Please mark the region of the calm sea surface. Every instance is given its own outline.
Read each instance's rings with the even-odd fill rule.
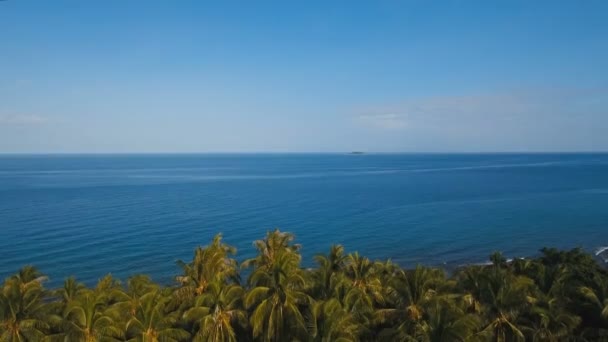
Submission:
[[[298,242],[303,244],[304,265],[312,265],[312,255],[327,250],[332,243],[343,243],[349,251],[357,251],[372,258],[390,258],[404,266],[417,264],[452,266],[484,261],[493,250],[501,250],[509,257],[535,255],[542,246],[566,248],[580,246],[592,252],[608,244],[608,154],[478,154],[458,155],[388,154],[351,155],[339,154],[311,154],[219,155],[8,155],[0,156],[0,277],[4,278],[26,264],[33,264],[51,276],[51,285],[57,285],[68,275],[75,274],[81,280],[91,284],[107,272],[122,278],[134,273],[149,273],[155,280],[168,283],[179,270],[175,264],[176,259],[190,259],[195,246],[207,244],[216,233],[223,232],[226,242],[238,247],[240,260],[256,253],[251,242],[275,227],[295,233]]]

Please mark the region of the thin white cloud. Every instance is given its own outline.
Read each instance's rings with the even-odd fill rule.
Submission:
[[[407,128],[408,124],[407,117],[406,119],[405,115],[393,113],[387,113],[383,114],[369,114],[361,115],[357,117],[357,121],[364,125],[369,127],[382,129],[387,130],[401,130]]]
[[[593,89],[589,90],[541,90],[506,92],[501,92],[460,96],[442,96],[411,99],[392,105],[377,106],[361,110],[361,112],[382,113],[407,113],[407,117],[402,114],[361,115],[357,117],[363,122],[375,127],[386,128],[395,128],[425,129],[440,128],[444,129],[473,128],[504,128],[503,124],[528,126],[532,123],[541,122],[548,124],[565,121],[568,117],[590,115],[601,107],[596,103],[604,103],[608,98],[608,92],[604,89]]]
[[[608,103],[608,90],[604,88],[596,89],[529,89],[460,95],[411,98],[397,103],[376,105],[352,110],[352,120],[369,130],[375,130],[387,132],[391,129],[396,133],[408,132],[405,134],[384,134],[374,136],[380,148],[387,149],[413,150],[442,151],[586,151],[605,150],[608,143],[605,132],[608,128],[608,113],[605,108]]]
[[[28,79],[18,79],[16,80],[15,81],[15,86],[18,87],[23,87],[30,86],[32,83],[32,81]]]
[[[47,118],[36,115],[16,114],[18,115],[4,115],[0,114],[0,125],[38,125],[48,123],[49,121]]]

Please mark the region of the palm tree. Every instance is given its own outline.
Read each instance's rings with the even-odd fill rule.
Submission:
[[[273,255],[272,264],[257,264],[261,266],[254,269],[250,277],[252,288],[246,297],[246,307],[252,311],[250,319],[254,337],[259,338],[264,341],[275,341],[292,340],[297,337],[306,335],[305,321],[300,308],[308,306],[312,299],[301,290],[305,284],[303,273],[299,266],[299,256],[290,252],[284,252]]]
[[[551,342],[555,342],[564,340],[572,336],[575,330],[581,322],[581,318],[567,311],[559,305],[557,300],[544,296],[542,298],[534,302],[534,306],[530,310],[528,314],[523,318],[521,322],[523,326],[522,330],[525,334],[528,340],[536,342],[544,341]]]
[[[45,317],[45,321],[49,324],[50,328],[49,340],[56,340],[65,336],[64,332],[65,324],[64,318],[67,314],[67,310],[72,307],[86,288],[84,284],[77,282],[76,278],[72,276],[64,280],[63,287],[49,292],[52,296],[45,305],[45,310],[47,314]]]
[[[112,318],[104,313],[105,305],[101,295],[92,290],[82,290],[75,300],[72,301],[66,310],[65,317],[63,324],[63,329],[66,340],[71,341],[95,342],[98,341],[117,341],[123,334]]]
[[[405,273],[405,277],[395,277],[396,282],[393,288],[399,296],[399,302],[404,308],[411,320],[417,320],[421,318],[424,311],[422,306],[436,296],[440,286],[445,283],[445,275],[441,270],[424,267],[418,265],[413,271]]]
[[[483,280],[484,268],[477,266],[468,266],[459,271],[456,276],[457,290],[461,295],[461,304],[467,313],[479,314],[481,311],[481,304],[480,300],[482,296],[482,292],[484,291],[484,285]]]
[[[213,282],[208,287],[207,291],[195,299],[195,306],[184,313],[184,318],[188,321],[195,321],[198,330],[194,336],[195,340],[200,341],[237,341],[237,335],[235,329],[238,326],[244,327],[247,323],[246,312],[242,309],[244,290],[241,286],[232,284],[225,286],[217,282]]]
[[[134,316],[126,324],[127,335],[131,338],[130,341],[148,342],[171,341],[184,341],[190,338],[190,333],[178,327],[178,317],[177,313],[166,312],[165,307],[169,299],[163,296],[160,290],[156,290],[143,295],[140,299],[141,303],[138,307]]]
[[[508,266],[507,260],[500,251],[496,251],[489,256],[489,259],[494,267],[497,268],[503,268]]]
[[[360,319],[373,310],[376,303],[384,303],[384,298],[382,284],[373,262],[355,252],[356,253],[349,254],[345,262],[345,275],[344,280],[341,285],[343,292],[344,290],[343,302],[348,310],[353,311]]]
[[[141,298],[151,292],[159,290],[158,285],[154,284],[148,276],[142,275],[137,275],[130,278],[127,283],[127,288],[125,292],[123,289],[113,289],[109,295],[115,303],[113,307],[112,313],[118,313],[117,318],[124,318],[126,314],[128,316],[127,320],[136,315],[138,309],[141,305]]]
[[[46,278],[39,273],[34,267],[26,266],[15,275],[6,280],[0,294],[0,341],[38,341],[43,340],[45,336],[45,332],[49,329],[49,325],[42,318],[44,289],[42,283]]]
[[[179,260],[178,264],[184,271],[184,275],[177,278],[183,287],[176,293],[182,298],[191,298],[203,294],[210,283],[217,281],[224,283],[230,279],[238,283],[237,261],[230,257],[237,252],[234,247],[222,243],[222,236],[219,234],[215,236],[211,245],[203,247],[198,247],[195,251],[193,260],[190,264]]]
[[[396,329],[389,328],[383,335],[389,334],[389,331],[393,331],[394,337],[405,341],[411,337],[419,337],[425,334],[426,324],[423,320],[425,313],[425,306],[432,300],[437,298],[438,289],[445,281],[445,276],[443,272],[437,269],[432,269],[420,266],[411,272],[401,271],[393,275],[391,280],[387,289],[387,297],[391,303],[391,307],[377,310],[376,314],[380,322],[398,324]],[[448,296],[446,296],[443,303],[447,305]]]
[[[61,297],[63,305],[68,305],[77,299],[78,295],[87,287],[83,284],[78,282],[73,276],[66,279],[62,288],[55,292]]]
[[[604,319],[608,319],[608,277],[604,276],[602,277],[599,273],[593,276],[593,281],[590,286],[584,286],[580,287],[579,291],[590,303],[596,307],[600,314]]]
[[[319,266],[317,270],[314,274],[315,282],[318,288],[318,291],[321,298],[329,298],[334,291],[337,282],[338,282],[336,278],[343,273],[347,257],[344,253],[344,247],[340,245],[332,245],[327,256],[321,254],[314,257]]]
[[[453,302],[448,301],[444,298],[435,298],[425,306],[425,321],[422,325],[422,329],[424,336],[424,340],[432,342],[463,341],[468,341],[473,340],[473,336],[477,330],[479,323],[479,319],[474,314],[467,314]]]
[[[316,269],[302,269],[299,248],[291,234],[275,230],[267,233],[264,239],[254,242],[258,254],[242,264],[250,268],[246,290],[241,286],[234,248],[223,243],[218,234],[209,246],[196,248],[192,262],[179,262],[184,271],[178,287],[164,287],[154,283],[149,277],[141,275],[130,277],[124,286],[109,274],[90,289],[72,277],[66,279],[59,289],[47,292],[42,285],[47,278],[30,265],[7,278],[0,288],[0,341],[21,342],[77,341],[82,342],[139,341],[143,342],[180,341],[305,341],[318,342],[341,341],[410,341],[415,342],[478,341],[608,341],[608,271],[588,254],[578,249],[567,251],[543,248],[540,258],[508,261],[499,253],[492,254],[490,265],[464,267],[448,278],[442,269],[421,267],[406,271],[390,261],[374,262],[356,253],[346,255],[341,245],[331,246],[328,255],[315,255]]]
[[[313,304],[309,319],[309,327],[310,341],[318,342],[347,341],[357,341],[364,329],[355,319],[353,315],[345,310],[337,299],[332,298],[326,301],[320,301]]]
[[[516,276],[511,274],[506,270],[500,269],[497,267],[483,274],[483,290],[482,295],[483,311],[488,319],[488,323],[480,335],[488,337],[495,341],[523,341],[525,338],[523,333],[516,323],[520,312],[529,307],[530,303],[533,299],[529,296],[534,283],[532,280],[524,276]]]
[[[246,268],[250,267],[271,269],[279,257],[283,254],[290,254],[294,256],[293,260],[297,260],[299,263],[300,257],[298,253],[300,245],[292,243],[295,235],[275,229],[276,230],[267,232],[265,240],[257,240],[253,243],[259,254],[254,258],[243,261],[242,267]],[[286,260],[282,260],[283,263]]]
[[[38,288],[44,281],[48,280],[48,277],[42,274],[34,267],[28,265],[20,269],[18,273],[10,277],[9,279],[17,281],[20,285],[23,290],[30,286]]]

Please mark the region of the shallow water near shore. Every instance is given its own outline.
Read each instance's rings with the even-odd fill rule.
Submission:
[[[51,285],[57,285],[68,275],[77,275],[80,280],[91,284],[107,273],[123,278],[135,273],[149,273],[154,280],[167,283],[180,271],[175,264],[176,259],[188,260],[196,246],[207,244],[216,233],[223,232],[226,242],[238,247],[238,259],[254,256],[252,241],[263,237],[266,231],[276,227],[294,233],[302,248],[304,265],[313,265],[313,254],[326,252],[332,243],[343,243],[348,251],[355,251],[374,259],[390,259],[406,267],[418,263],[449,268],[468,263],[483,262],[492,251],[501,250],[507,257],[534,256],[542,246],[569,248],[580,246],[595,254],[608,244],[608,154],[195,154],[163,155],[2,155],[0,162],[0,277],[6,277],[24,264],[34,264],[51,277]]]

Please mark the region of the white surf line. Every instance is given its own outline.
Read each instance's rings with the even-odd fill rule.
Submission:
[[[608,246],[603,246],[605,247],[601,247],[597,249],[595,255],[598,256],[604,252],[608,250]]]

